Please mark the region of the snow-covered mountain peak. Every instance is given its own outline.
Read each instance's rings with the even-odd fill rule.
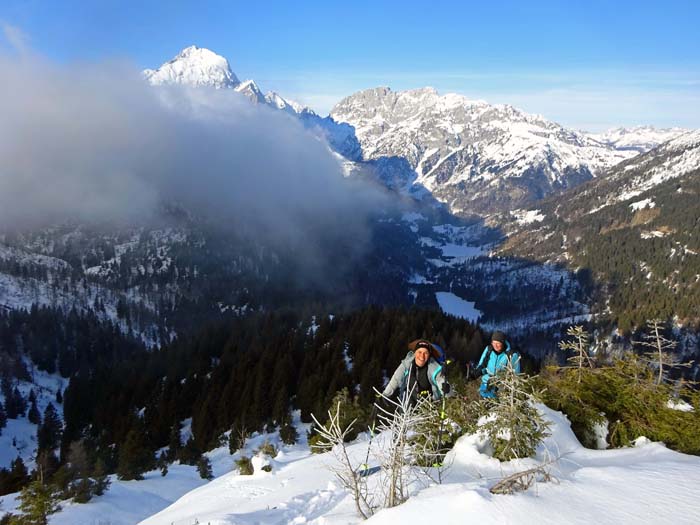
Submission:
[[[628,128],[620,127],[611,129],[599,134],[587,133],[588,136],[603,143],[614,147],[619,150],[627,150],[636,151],[642,153],[650,150],[662,143],[663,143],[688,132],[688,129],[680,128],[676,127],[672,128],[656,128],[652,126],[645,125]]]
[[[280,110],[293,114],[300,114],[302,113],[315,114],[311,109],[298,103],[298,102],[284,98],[274,91],[270,91],[264,95],[267,104]]]
[[[245,80],[233,89],[237,92],[242,94],[251,100],[254,104],[265,104],[266,100],[262,92],[254,80]]]
[[[451,211],[482,212],[513,205],[520,206],[594,177],[603,170],[637,153],[628,151],[621,152],[612,147],[537,115],[529,114],[510,105],[494,105],[453,93],[441,95],[431,87],[395,92],[385,86],[357,92],[341,101],[331,111],[332,119],[352,125],[362,147],[363,160],[403,159],[412,173],[403,173],[404,187],[412,191],[426,188],[442,201],[450,203]]]
[[[197,87],[202,86],[213,87],[218,89],[225,88],[234,88],[239,85],[239,80],[231,70],[227,59],[208,49],[191,46],[182,50],[178,55],[155,70],[147,69],[143,74],[151,85],[176,84],[183,84]]]

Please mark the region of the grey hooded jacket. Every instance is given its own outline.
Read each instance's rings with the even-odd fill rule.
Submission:
[[[399,365],[384,390],[382,395],[389,397],[394,394],[398,388],[402,396],[405,392],[411,371],[415,365],[414,352],[409,352]],[[428,364],[428,377],[433,387],[433,400],[440,399],[443,395],[443,387],[446,382],[446,378],[443,371],[443,366],[436,361],[433,357],[430,357]]]

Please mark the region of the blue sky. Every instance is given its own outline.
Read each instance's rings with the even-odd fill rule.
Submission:
[[[58,62],[127,59],[141,68],[156,67],[190,44],[207,47],[228,58],[239,79],[253,78],[265,90],[272,89],[325,113],[344,96],[361,89],[385,84],[397,90],[433,85],[441,92],[454,92],[495,103],[508,103],[573,127],[594,130],[620,125],[652,124],[662,126],[700,127],[700,1],[570,1],[410,2],[377,1],[325,2],[238,2],[167,2],[4,0],[0,4],[0,21],[6,29],[0,47],[22,46]]]

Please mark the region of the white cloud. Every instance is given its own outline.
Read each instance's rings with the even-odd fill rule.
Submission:
[[[13,50],[20,54],[25,55],[29,52],[28,40],[28,36],[19,28],[4,21],[0,20],[0,28],[5,39]]]
[[[266,107],[254,105],[235,91],[149,87],[136,69],[124,64],[58,66],[35,57],[0,57],[0,71],[4,71],[0,89],[0,222],[3,228],[32,228],[63,221],[142,224],[157,217],[163,201],[177,201],[192,211],[238,230],[244,230],[271,244],[298,252],[300,259],[320,259],[319,239],[335,238],[336,244],[351,243],[357,253],[365,240],[367,215],[378,206],[379,194],[343,177],[339,164],[322,141],[305,129],[295,118]]]

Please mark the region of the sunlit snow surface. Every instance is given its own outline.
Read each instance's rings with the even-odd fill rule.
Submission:
[[[552,434],[538,450],[536,458],[501,463],[484,453],[489,446],[477,435],[463,436],[448,457],[452,463],[441,486],[413,483],[410,500],[395,508],[378,512],[368,524],[424,524],[427,517],[439,525],[472,523],[487,524],[695,524],[700,523],[700,458],[670,451],[660,444],[639,438],[637,447],[617,450],[589,450],[582,447],[571,431],[568,421],[562,414],[540,406],[546,418],[552,422]],[[331,454],[311,455],[304,443],[283,448],[280,455],[272,461],[273,472],[241,476],[231,470],[234,458],[224,447],[209,453],[217,478],[208,483],[199,479],[193,467],[173,466],[165,478],[155,471],[139,482],[114,482],[108,493],[85,505],[69,504],[50,520],[51,525],[128,525],[139,522],[143,525],[189,525],[314,524],[335,525],[361,523],[354,511],[352,499],[337,483],[329,469],[335,464]],[[538,484],[526,492],[513,495],[491,495],[488,488],[505,476],[531,467],[550,458],[559,458],[550,469],[557,481]],[[367,435],[348,447],[351,455],[361,464],[367,452]],[[248,446],[247,452],[261,444],[265,437],[257,436]],[[12,508],[13,497],[5,497],[3,511]],[[373,489],[379,474],[369,477],[369,486]],[[385,436],[379,435],[373,443],[380,443]]]

